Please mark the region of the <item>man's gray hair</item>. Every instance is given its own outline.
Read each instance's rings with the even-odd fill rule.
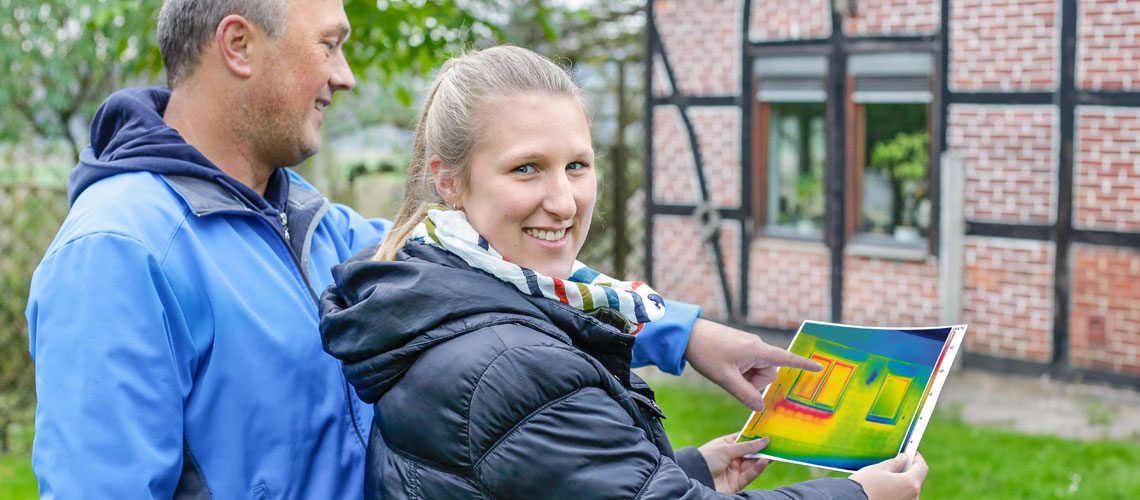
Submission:
[[[285,31],[287,22],[285,0],[165,0],[158,16],[157,37],[164,65],[166,69],[168,85],[172,88],[191,72],[200,57],[202,49],[214,35],[219,23],[228,15],[237,14],[257,25],[271,37],[277,37]]]

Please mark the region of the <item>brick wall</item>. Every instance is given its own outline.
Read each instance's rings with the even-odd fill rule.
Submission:
[[[1135,90],[1140,84],[1140,2],[1121,0],[1079,0],[1077,85],[1082,88],[1100,90]]]
[[[742,0],[658,0],[653,3],[655,21],[663,43],[665,52],[674,70],[679,90],[683,93],[691,95],[735,95],[741,92],[741,22],[743,7]]]
[[[693,107],[688,110],[697,138],[710,199],[715,206],[737,208],[741,202],[741,113],[738,107]],[[693,205],[701,203],[700,190],[688,134],[678,109],[673,106],[656,106],[654,110],[654,171],[654,201],[660,203],[673,203]]]
[[[950,35],[950,86],[952,90],[972,91],[1015,90],[1050,90],[1056,87],[1057,57],[1057,18],[1055,0],[953,0],[951,4]]]
[[[964,159],[966,178],[964,214],[971,221],[1046,225],[1055,222],[1057,203],[1058,112],[1053,105],[955,105],[950,106],[947,122],[947,149]],[[1000,238],[966,237],[962,321],[970,323],[966,349],[992,356],[1049,362],[1053,353],[1054,243]],[[1058,83],[1059,2],[1053,0],[951,0],[949,88],[962,92],[1054,91]],[[1071,253],[1070,361],[1076,366],[1140,375],[1140,250],[1077,244]],[[1074,224],[1077,228],[1140,233],[1140,109],[1084,106],[1077,109],[1074,168]],[[655,18],[682,94],[733,95],[740,93],[740,18],[743,0],[654,0]],[[749,244],[749,324],[795,329],[805,319],[831,320],[829,249],[818,243],[763,238]],[[844,259],[844,322],[874,325],[919,325],[939,322],[937,260],[916,262],[849,256]],[[1140,85],[1140,0],[1079,0],[1077,84],[1081,89],[1135,91]],[[655,284],[667,296],[704,305],[706,317],[723,317],[727,309],[708,246],[698,241],[696,225],[691,217],[657,216],[654,236]],[[741,204],[741,114],[735,107],[690,108],[714,204],[733,208]],[[654,199],[657,203],[698,204],[700,199],[688,137],[675,106],[654,108]],[[826,38],[830,33],[830,0],[753,0],[749,33],[752,41]],[[937,33],[939,0],[856,0],[856,16],[843,23],[848,36]],[[738,244],[744,232],[736,221],[725,221],[720,234],[734,299],[740,287]],[[667,95],[671,90],[659,60],[653,76],[654,95]]]
[[[664,96],[672,94],[674,90],[669,80],[662,56],[659,54],[654,54],[653,59],[653,70],[652,91],[654,96]]]
[[[843,322],[847,323],[872,326],[919,326],[939,324],[938,269],[937,260],[932,257],[920,262],[902,261],[868,257],[846,256],[844,260],[843,287]]]
[[[1116,108],[1095,106],[1078,108],[1076,148],[1075,154],[1074,223],[1077,227],[1123,231],[1140,231],[1140,145],[1137,141],[1140,136],[1140,108]]]
[[[740,207],[742,186],[741,175],[741,122],[742,118],[740,108],[733,106],[693,107],[687,108],[697,134],[704,172],[711,201],[717,206],[726,207]]]
[[[749,292],[749,310],[748,323],[773,327],[797,328],[804,319],[831,321],[830,282],[830,253],[827,247],[820,243],[768,240],[755,240],[751,246],[749,278],[751,285]]]
[[[1050,361],[1052,354],[1053,317],[1053,288],[1054,250],[1051,242],[978,237],[967,237],[965,243],[964,287],[962,299],[963,307],[962,321],[969,324],[965,348],[972,352],[1044,362]]]
[[[1082,245],[1073,247],[1070,322],[1070,362],[1077,366],[1136,374],[1140,374],[1140,250]]]
[[[831,33],[830,9],[831,5],[830,0],[768,0],[764,1],[753,1],[751,5],[750,39],[754,41],[779,40],[814,38],[827,38]]]
[[[702,317],[713,319],[725,319],[727,315],[724,294],[710,246],[701,241],[698,234],[699,228],[692,217],[672,216],[657,216],[654,220],[653,254],[654,262],[654,275],[651,282],[654,288],[667,298],[702,305]],[[739,267],[738,252],[739,237],[739,223],[727,221],[722,224],[721,245],[725,252],[725,264],[731,274],[738,274],[730,270]],[[724,244],[731,240],[736,244]]]
[[[678,108],[674,106],[657,106],[653,108],[654,120],[652,141],[653,145],[653,199],[655,203],[695,205],[700,202],[699,182],[696,175],[695,162],[691,150],[688,133],[684,125]]]
[[[948,150],[962,158],[966,169],[965,214],[967,219],[1016,223],[1044,224],[1053,220],[1055,212],[1056,184],[1056,155],[1054,141],[1056,112],[1053,106],[1006,106],[952,105],[949,112],[947,131]]]
[[[856,7],[855,16],[844,19],[844,33],[851,36],[886,34],[934,34],[939,30],[940,0],[858,0],[853,2]]]
[[[722,221],[719,242],[725,264],[726,275],[735,311],[740,312],[739,301],[741,286],[741,278],[740,274],[741,264],[740,258],[742,241],[744,236],[741,222],[733,220]]]

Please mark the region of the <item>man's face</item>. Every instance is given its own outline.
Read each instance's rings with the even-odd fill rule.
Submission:
[[[333,92],[353,89],[355,81],[342,51],[342,46],[349,33],[349,26],[341,0],[287,1],[287,29],[277,39],[267,38],[266,51],[254,75],[253,90],[242,105],[250,139],[257,159],[271,167],[292,166],[315,154],[321,146],[320,127],[324,120],[323,108],[331,104]]]

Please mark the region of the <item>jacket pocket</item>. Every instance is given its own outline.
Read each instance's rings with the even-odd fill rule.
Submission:
[[[663,412],[653,399],[636,391],[630,391],[629,393],[631,396],[638,404],[639,409],[644,413],[658,420],[661,420],[666,418]]]
[[[661,421],[665,416],[654,400],[636,391],[629,391],[630,398],[636,403],[637,417],[637,423],[643,430],[648,438],[659,450],[666,457],[673,458],[673,451]]]

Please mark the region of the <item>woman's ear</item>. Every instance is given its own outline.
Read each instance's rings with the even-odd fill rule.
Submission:
[[[449,171],[451,167],[446,164],[438,154],[433,154],[429,160],[429,166],[437,192],[446,204],[451,205],[455,208],[460,208],[461,203],[459,199],[460,195],[458,187],[457,180],[454,175],[449,175]]]

